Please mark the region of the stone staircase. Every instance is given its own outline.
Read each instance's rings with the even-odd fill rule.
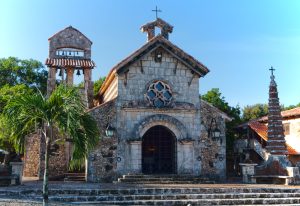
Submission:
[[[214,184],[215,182],[216,181],[209,179],[211,178],[203,177],[197,177],[188,175],[184,176],[180,175],[145,175],[139,174],[131,175],[127,174],[129,175],[123,175],[120,179],[119,177],[117,183],[141,184],[204,184]]]
[[[71,172],[69,173],[65,173],[64,176],[65,176],[64,179],[65,182],[85,182],[85,173],[77,173]]]
[[[249,188],[222,187],[176,187],[154,188],[135,188],[133,187],[114,189],[50,189],[49,194],[49,202],[65,205],[147,205],[187,206],[206,205],[300,205],[300,189],[286,188]],[[42,200],[42,190],[31,189],[19,191],[10,189],[12,190],[0,190],[0,204],[2,198],[15,197],[19,199],[35,200],[40,201]]]

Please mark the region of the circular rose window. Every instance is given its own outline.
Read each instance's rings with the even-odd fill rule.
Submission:
[[[169,105],[172,99],[172,93],[169,85],[161,81],[156,81],[149,86],[147,91],[146,96],[151,105],[157,107],[157,108],[161,108]]]

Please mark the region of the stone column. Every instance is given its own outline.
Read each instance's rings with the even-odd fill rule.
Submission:
[[[142,142],[140,141],[131,141],[130,143],[129,141],[130,147],[130,164],[131,172],[134,173],[141,173],[142,169]]]
[[[193,169],[194,163],[194,150],[193,141],[180,141],[178,145],[178,150],[177,154],[178,158],[177,160],[178,168],[178,173],[181,174],[192,174],[194,173]]]
[[[155,37],[155,28],[154,27],[152,28],[148,28],[147,33],[147,40],[149,41],[153,38]]]
[[[67,68],[67,75],[66,79],[67,85],[72,86],[73,85],[74,73],[74,68]]]
[[[49,67],[48,75],[47,84],[47,95],[49,96],[55,88],[56,84],[56,68],[54,67]]]
[[[254,181],[256,180],[252,178],[255,174],[255,166],[258,164],[248,163],[240,163],[239,165],[241,166],[243,181],[243,183],[257,183]]]
[[[11,183],[14,185],[18,184],[22,184],[23,168],[23,162],[11,162],[10,164],[12,168],[12,175],[16,175],[18,178],[18,182]]]
[[[93,106],[93,82],[91,81],[92,77],[92,69],[90,68],[84,68],[84,83],[85,95],[85,99],[87,103],[87,107],[90,108]]]

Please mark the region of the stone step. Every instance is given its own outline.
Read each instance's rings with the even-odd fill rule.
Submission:
[[[120,196],[122,195],[90,196],[83,196],[65,195],[49,196],[49,200],[60,202],[76,202],[99,201],[129,201],[150,200],[186,200],[199,199],[197,200],[206,199],[242,199],[240,198],[247,199],[269,199],[275,198],[279,199],[292,198],[300,198],[300,193],[276,193],[272,194],[268,193],[243,193],[239,194],[184,194],[162,195],[128,195]],[[27,198],[33,199],[37,196],[27,196]],[[41,199],[42,197],[37,198]]]
[[[148,200],[126,201],[100,201],[84,202],[86,203],[80,202],[72,202],[72,204],[76,204],[81,205],[85,204],[104,205],[160,205],[185,206],[212,205],[254,205],[259,204],[263,205],[267,204],[274,205],[291,204],[295,204],[299,205],[300,201],[300,198],[269,198],[265,199],[242,198],[238,199],[199,199],[177,200]]]
[[[155,181],[159,180],[180,181],[209,181],[209,179],[207,178],[189,178],[185,177],[187,178],[171,177],[154,177],[144,178],[146,177],[142,178],[135,178],[128,177],[124,178],[118,178],[119,180],[123,180],[140,181]]]
[[[123,181],[117,182],[115,183],[120,183],[137,184],[147,184],[151,185],[156,184],[215,184],[215,182],[207,181],[203,182],[191,181],[166,181],[162,180],[158,181],[141,181],[143,180],[139,181],[130,181],[130,182],[125,180]]]
[[[85,173],[65,173],[64,176],[65,176],[64,181],[67,182],[84,182],[85,180]]]
[[[175,178],[173,177],[177,178],[175,177],[182,178],[186,178],[184,177],[192,178],[194,177],[199,178],[199,176],[190,175],[186,175],[170,174],[151,174],[147,175],[141,174],[128,174],[126,175],[122,175],[123,178],[129,177],[132,178],[148,178],[163,177],[170,177]]]
[[[300,193],[300,189],[295,188],[283,188],[285,189],[277,188],[236,188],[232,187],[224,188],[204,188],[206,187],[198,188],[194,188],[190,187],[190,188],[179,187],[177,188],[140,188],[118,189],[49,189],[49,195],[64,195],[62,194],[85,195],[87,196],[92,195],[145,195],[168,194],[213,194],[234,193]],[[16,190],[5,190],[0,190],[0,194],[9,196],[16,195],[14,196],[22,195],[20,196],[35,194],[39,195],[43,193],[41,189],[24,189],[20,191]]]

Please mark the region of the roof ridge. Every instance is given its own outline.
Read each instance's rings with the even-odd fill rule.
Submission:
[[[54,37],[65,30],[70,29],[76,30],[75,31],[80,33],[82,35],[92,44],[93,43],[87,36],[77,29],[73,27],[71,25],[57,32],[47,39],[50,41],[53,37]]]

